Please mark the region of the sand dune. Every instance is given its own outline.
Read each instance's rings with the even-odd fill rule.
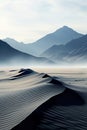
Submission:
[[[84,101],[75,91],[68,89],[66,89],[63,93],[59,94],[58,95],[53,97],[46,102],[44,103],[29,116],[17,126],[11,130],[72,130],[78,128],[76,129],[84,128],[86,130],[87,127],[86,122],[87,121],[86,118],[87,117],[86,112],[87,106],[85,106],[85,102]],[[81,128],[80,126],[81,124]]]
[[[45,74],[40,74],[29,69],[20,69],[22,70],[0,71],[0,130],[9,130],[13,128],[13,127],[17,125],[22,121],[28,116],[38,107],[52,97],[63,92],[65,89],[62,84],[52,82],[52,77],[48,76]]]
[[[18,125],[11,130],[74,130],[87,130],[87,113],[86,115],[87,107],[87,90],[86,85],[80,85],[80,81],[78,85],[70,85],[65,82],[65,83],[62,81],[65,81],[57,77],[52,77],[52,78],[49,82],[49,83],[54,84],[60,85],[61,86],[62,84],[65,89],[62,93],[58,94],[55,96],[54,96],[45,102],[34,111],[24,120]],[[48,74],[44,74],[43,78],[46,78],[50,76]],[[77,75],[78,74],[74,75],[77,76]],[[79,77],[80,79],[82,78],[80,77]],[[73,78],[72,79],[73,81]]]
[[[0,130],[11,130],[9,129],[16,130],[74,130],[87,130],[87,101],[87,89],[86,87],[70,85],[60,80],[60,78],[53,77],[45,73],[39,73],[34,71],[30,69],[22,69],[18,70],[10,70],[0,71]]]

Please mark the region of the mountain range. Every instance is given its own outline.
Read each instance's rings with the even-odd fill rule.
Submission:
[[[3,39],[4,41],[8,43],[8,44],[14,48],[15,48],[26,53],[31,54],[36,56],[36,55],[38,56],[42,53],[47,49],[53,46],[54,45],[60,45],[65,44],[73,39],[79,38],[80,37],[84,35],[82,34],[81,34],[66,26],[65,26],[61,27],[62,28],[56,30],[56,31],[45,36],[35,42],[30,44],[26,44],[18,42],[16,40],[9,38]]]
[[[47,35],[42,38],[31,44],[26,44],[18,42],[15,40],[10,38],[2,39],[5,41],[4,43],[1,39],[0,44],[0,60],[1,62],[5,60],[6,61],[11,61],[13,62],[15,58],[16,60],[17,61],[21,63],[38,64],[40,65],[42,63],[47,64],[45,63],[51,64],[49,65],[56,63],[54,64],[60,65],[65,63],[66,64],[82,64],[86,63],[87,53],[87,35],[85,35],[81,34],[66,26],[63,26],[63,27],[57,30],[53,33],[51,33]],[[2,44],[3,43],[3,49],[1,48]]]
[[[63,62],[68,63],[82,63],[80,62],[85,63],[87,62],[86,60],[87,56],[87,35],[85,35],[77,39],[72,40],[66,44],[64,45],[55,45],[48,49],[43,53],[42,54],[41,56],[43,56],[53,60],[54,62],[55,60],[58,64],[59,60],[61,64]]]
[[[42,65],[46,64],[50,64],[51,62],[51,64],[54,63],[49,60],[45,58],[41,57],[36,57],[29,54],[24,53],[13,48],[5,42],[4,43],[1,39],[0,41],[0,65],[29,65],[27,66],[32,65],[37,65],[44,64]]]

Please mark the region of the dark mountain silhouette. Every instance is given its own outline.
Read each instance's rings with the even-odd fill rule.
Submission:
[[[2,40],[4,41],[10,45],[12,47],[20,51],[24,52],[28,54],[34,54],[34,48],[29,47],[29,44],[24,44],[23,42],[19,42],[11,38],[7,38]]]
[[[52,63],[54,63],[45,58],[41,57],[39,57],[41,58],[37,57],[24,53],[13,48],[5,42],[4,43],[1,39],[0,42],[0,65],[4,64],[9,65],[35,65],[40,64],[44,64],[48,63],[46,64]]]
[[[14,39],[8,37],[8,38],[3,39],[3,41],[7,42],[8,44],[9,42],[9,45],[15,48],[17,47],[15,46],[21,47],[25,44],[23,42],[19,42]]]
[[[54,45],[59,45],[64,44],[72,40],[73,39],[79,38],[80,37],[84,35],[79,33],[78,33],[72,29],[66,26],[63,26],[63,27],[59,29],[54,32],[47,35],[33,43],[29,44],[23,44],[23,43],[21,44],[17,42],[12,39],[10,39],[8,38],[3,40],[13,47],[24,52],[35,55],[38,55],[45,51],[47,49]]]
[[[45,51],[45,52],[41,55],[50,59],[52,59],[56,62],[57,62],[61,61],[59,62],[74,63],[86,63],[87,53],[87,35],[85,35],[77,39],[75,39],[69,42],[65,45],[55,45]]]

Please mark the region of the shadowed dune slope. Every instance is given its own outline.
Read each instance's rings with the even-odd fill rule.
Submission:
[[[86,91],[82,91],[82,88],[77,89],[75,86],[71,86],[74,87],[72,88],[61,81],[55,79],[55,77],[52,77],[47,74],[43,73],[39,73],[34,71],[30,69],[22,69],[20,70],[0,71],[0,130],[51,130],[87,130],[87,103],[85,102],[84,93],[86,94]]]
[[[52,77],[43,78],[44,74],[40,74],[29,69],[20,69],[22,70],[4,71],[0,72],[0,130],[9,130],[13,128],[13,127],[17,125],[33,112],[36,109],[42,104],[48,100],[52,97],[63,92],[66,89],[62,86],[64,85],[55,84],[51,84],[50,82],[52,79]],[[13,79],[15,80],[12,80]]]
[[[69,128],[69,130],[71,130],[72,125],[74,129],[75,121],[79,119],[80,115],[78,115],[77,110],[81,111],[80,110],[82,105],[83,106],[85,104],[84,100],[77,94],[78,93],[74,91],[69,89],[66,89],[64,92],[58,95],[53,97],[46,102],[38,108],[29,116],[17,126],[12,129],[13,130],[41,130],[39,129],[44,130],[53,130],[57,129],[62,130],[60,129],[67,130],[65,129]],[[82,125],[83,122],[79,122],[81,120],[77,121]],[[76,118],[75,116],[76,112],[78,116]],[[85,112],[85,110],[83,109],[84,111],[82,112]],[[85,119],[85,118],[86,117],[82,118]]]

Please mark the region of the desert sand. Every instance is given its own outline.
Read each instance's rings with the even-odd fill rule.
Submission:
[[[87,128],[87,107],[86,98],[87,90],[86,85],[84,86],[70,84],[66,84],[69,83],[65,81],[65,79],[58,75],[57,77],[44,73],[37,72],[30,69],[18,69],[14,70],[10,70],[0,71],[0,130],[11,130],[9,129],[18,130],[36,130],[34,129],[40,130],[38,129],[45,130],[73,130],[73,129],[77,130],[86,130]]]

